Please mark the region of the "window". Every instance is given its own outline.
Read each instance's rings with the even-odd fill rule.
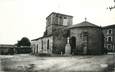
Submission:
[[[38,43],[37,45],[37,54],[38,52]]]
[[[108,29],[107,32],[108,34],[112,34],[112,29]]]
[[[109,41],[107,42],[111,42],[112,41],[112,37],[110,35],[107,40]]]
[[[67,19],[67,17],[64,17],[64,19]]]
[[[87,41],[88,36],[88,32],[83,32],[80,34],[80,38],[84,41]]]
[[[112,50],[112,45],[111,44],[107,44],[107,48],[108,50]]]
[[[49,39],[47,42],[47,49],[49,49]]]
[[[61,16],[60,18],[62,18]]]
[[[83,36],[88,36],[88,32],[83,32]]]
[[[42,48],[41,48],[43,51],[43,39],[41,43],[42,43]]]
[[[34,53],[36,53],[36,45],[34,45]]]

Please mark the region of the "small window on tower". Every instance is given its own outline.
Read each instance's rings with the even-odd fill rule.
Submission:
[[[58,15],[55,16],[58,17]]]
[[[64,17],[64,19],[67,19],[67,17]]]

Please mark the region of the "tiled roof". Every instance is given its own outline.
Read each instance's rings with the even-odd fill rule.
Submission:
[[[17,47],[14,45],[4,44],[0,44],[0,47],[10,47],[8,48]]]
[[[111,24],[113,25],[104,26],[103,28],[115,28],[115,24]]]
[[[41,37],[31,40],[32,41],[36,41],[43,38],[52,36],[52,34],[50,35],[48,35]]]
[[[47,15],[46,19],[53,14],[56,14],[66,16],[72,17],[74,16],[64,14],[53,12],[48,16]]]
[[[100,27],[96,25],[87,21],[83,21],[83,22],[70,26],[69,28],[82,27]]]

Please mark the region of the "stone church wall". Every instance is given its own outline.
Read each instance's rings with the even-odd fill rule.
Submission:
[[[87,45],[87,49],[88,47],[86,54],[101,54],[102,52],[103,46],[102,42],[103,36],[102,38],[102,33],[99,28],[90,28],[84,27],[86,28],[74,28],[70,30],[70,38],[73,37],[75,37],[76,41],[75,39],[76,43],[76,47],[75,50],[74,50],[76,54],[83,54],[84,50],[84,42],[86,41],[83,41],[82,34],[83,32],[87,32],[88,33],[88,37],[87,42],[88,40]]]
[[[52,28],[54,27],[51,25],[47,27],[46,30],[47,31],[47,35],[51,35],[53,30]]]
[[[38,39],[39,40],[32,41],[31,45],[32,43],[32,53],[35,54],[46,53],[51,54],[52,53],[53,41],[53,37],[51,36],[47,37],[43,37]]]
[[[52,53],[53,41],[53,37],[52,36],[50,37],[45,37],[41,40],[43,40],[43,53],[47,53],[51,54]]]
[[[67,42],[67,30],[62,28],[63,29],[58,29],[54,34],[54,36],[53,41],[54,39],[53,46],[53,53],[56,54],[64,54],[65,52],[65,46]]]

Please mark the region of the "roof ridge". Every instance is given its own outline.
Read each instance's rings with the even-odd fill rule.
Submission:
[[[83,22],[78,23],[69,27],[69,28],[80,27],[99,27],[99,26],[87,21],[83,21]]]

